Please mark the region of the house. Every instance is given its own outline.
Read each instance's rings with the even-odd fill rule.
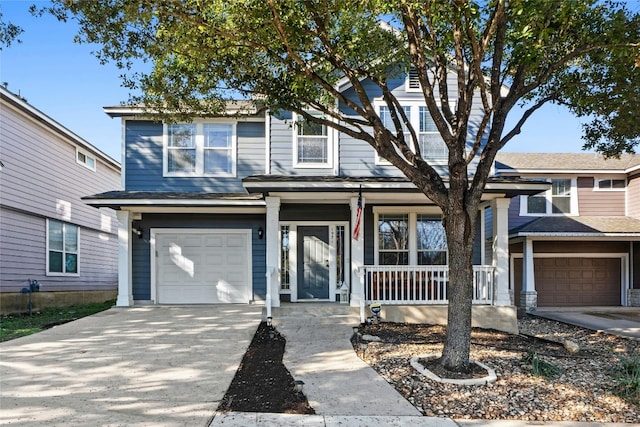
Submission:
[[[522,195],[512,199],[509,210],[509,229],[511,286],[516,304],[529,310],[539,307],[598,306],[640,306],[640,155],[623,155],[619,158],[605,159],[600,155],[591,153],[549,154],[521,153],[499,153],[494,167],[498,176],[542,179],[549,179],[553,185],[547,191],[536,195]]]
[[[123,120],[123,190],[91,195],[83,198],[89,205],[116,209],[120,225],[119,307],[140,304],[265,303],[268,311],[282,302],[301,303],[310,301],[345,302],[361,308],[373,301],[381,302],[386,319],[415,320],[431,310],[439,322],[446,318],[447,251],[440,210],[395,168],[382,158],[369,145],[321,125],[310,124],[293,113],[271,113],[240,103],[229,103],[230,116],[196,119],[190,123],[166,124],[134,107],[105,107],[106,114]],[[475,258],[474,321],[500,328],[499,321],[491,323],[492,313],[505,313],[512,330],[516,314],[509,294],[507,217],[510,200],[520,194],[537,194],[550,186],[543,181],[502,178],[490,179],[483,197]],[[388,82],[420,133],[423,154],[445,167],[447,151],[417,91],[409,84],[407,75]],[[390,115],[375,93],[371,95],[384,121]],[[339,88],[348,96],[356,96],[347,84]]]
[[[6,88],[0,86],[0,154],[2,165],[0,174],[0,313],[23,312],[28,309],[28,297],[20,292],[28,285],[28,280],[37,281],[40,287],[39,292],[32,295],[34,307],[71,305],[77,303],[104,301],[115,297],[117,289],[118,246],[116,217],[113,209],[93,209],[82,202],[81,196],[120,187],[120,164]]]

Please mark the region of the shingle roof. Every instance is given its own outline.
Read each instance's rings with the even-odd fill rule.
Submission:
[[[640,219],[624,216],[579,216],[575,217],[559,216],[550,216],[537,219],[525,225],[511,231],[510,234],[516,234],[521,236],[528,235],[543,235],[545,236],[575,234],[587,234],[591,235],[598,234],[632,234],[640,237]]]
[[[616,158],[605,159],[601,154],[591,153],[498,153],[496,157],[496,169],[513,169],[522,171],[527,169],[542,170],[565,170],[569,171],[574,170],[618,170],[621,172],[633,167],[640,166],[640,155],[625,154],[616,159]]]

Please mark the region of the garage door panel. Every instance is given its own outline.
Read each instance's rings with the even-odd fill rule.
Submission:
[[[619,258],[576,258],[538,258],[534,260],[535,270],[536,289],[538,293],[538,306],[566,306],[621,305],[621,263]]]
[[[200,230],[194,234],[157,233],[156,284],[157,299],[159,303],[176,303],[181,304],[204,303],[248,303],[251,295],[251,280],[250,233],[244,231]]]

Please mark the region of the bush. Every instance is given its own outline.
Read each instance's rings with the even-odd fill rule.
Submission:
[[[621,358],[618,363],[613,369],[613,374],[616,384],[615,392],[620,396],[637,404],[640,404],[640,356],[635,355]]]

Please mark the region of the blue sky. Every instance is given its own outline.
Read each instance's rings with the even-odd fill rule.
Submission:
[[[31,4],[44,5],[49,2],[29,0],[1,0],[2,19],[22,27],[25,31],[20,37],[23,43],[14,43],[0,52],[0,82],[8,82],[8,89],[23,96],[32,105],[115,159],[121,162],[121,124],[119,119],[111,119],[101,110],[105,106],[118,105],[128,99],[128,90],[121,87],[120,72],[114,64],[101,65],[91,53],[93,49],[90,45],[73,43],[73,38],[78,29],[73,21],[62,23],[50,16],[32,17],[27,10]],[[504,151],[531,152],[580,152],[582,146],[580,122],[565,109],[554,105],[547,105],[533,115],[523,127],[523,132],[505,147]]]

